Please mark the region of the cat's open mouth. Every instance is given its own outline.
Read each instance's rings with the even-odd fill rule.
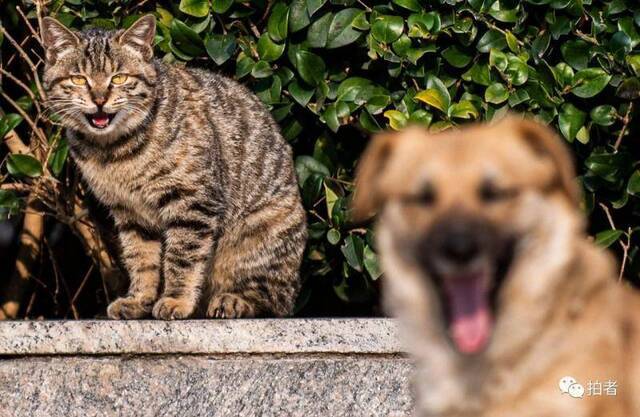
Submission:
[[[87,114],[86,116],[88,120],[92,126],[98,129],[103,129],[109,126],[115,115],[116,114],[111,114],[104,112],[100,111],[92,114]]]

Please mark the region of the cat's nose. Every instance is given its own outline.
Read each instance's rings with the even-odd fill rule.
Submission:
[[[98,96],[93,98],[94,103],[98,106],[102,106],[104,105],[106,101],[106,97],[102,96]]]

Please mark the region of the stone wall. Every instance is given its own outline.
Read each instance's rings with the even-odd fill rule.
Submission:
[[[387,319],[287,319],[279,320],[162,321],[120,321],[0,322],[0,416],[323,416],[406,416],[411,414],[411,400],[408,383],[413,367],[400,348],[393,322]]]

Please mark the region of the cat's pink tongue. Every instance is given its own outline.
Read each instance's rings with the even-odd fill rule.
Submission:
[[[492,319],[489,305],[488,294],[482,279],[482,274],[474,275],[474,276],[445,280],[444,287],[448,299],[450,322],[450,335],[458,351],[465,354],[471,354],[478,353],[486,347],[490,338],[492,329]]]
[[[107,114],[96,114],[91,117],[91,119],[93,123],[96,127],[102,128],[106,127],[109,123],[109,118]]]

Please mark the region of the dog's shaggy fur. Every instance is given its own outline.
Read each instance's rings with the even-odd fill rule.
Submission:
[[[418,415],[425,416],[454,417],[640,417],[640,297],[624,284],[616,282],[616,269],[612,257],[587,240],[570,154],[551,130],[531,121],[510,117],[494,125],[479,125],[433,135],[416,127],[400,133],[386,133],[376,137],[359,165],[354,211],[362,219],[378,211],[377,238],[384,268],[385,302],[390,311],[398,316],[407,345],[419,365],[415,385]],[[586,395],[579,400],[561,392],[558,383],[563,376],[572,376],[587,389],[588,381],[617,381],[617,395]]]

